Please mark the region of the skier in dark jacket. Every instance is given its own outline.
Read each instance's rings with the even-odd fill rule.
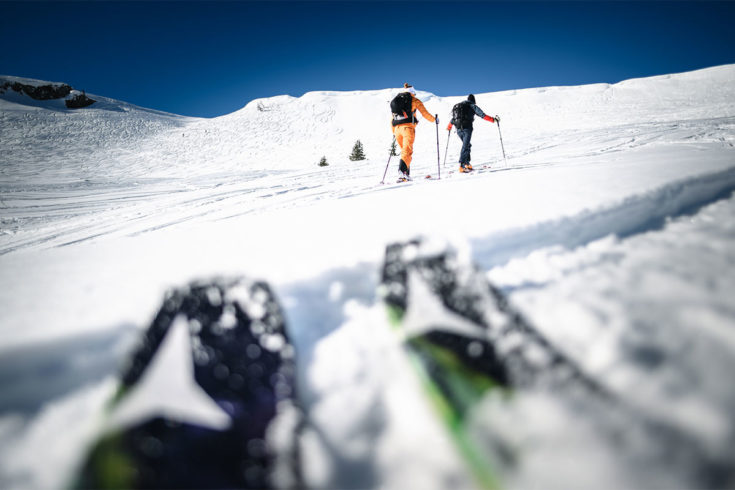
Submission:
[[[457,135],[462,141],[463,145],[460,154],[459,165],[459,172],[469,172],[473,170],[470,161],[471,140],[473,129],[473,120],[476,115],[491,123],[500,122],[499,116],[492,117],[485,114],[475,103],[475,95],[469,94],[466,101],[463,101],[455,105],[452,111],[452,118],[447,128],[450,132],[453,125],[457,127]]]

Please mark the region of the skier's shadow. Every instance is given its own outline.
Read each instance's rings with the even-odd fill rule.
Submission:
[[[4,354],[0,357],[0,414],[10,413],[32,415],[39,411],[48,402],[117,373],[121,362],[138,331],[133,325],[121,325],[115,328],[91,334],[81,334],[60,340],[50,341],[20,348]]]

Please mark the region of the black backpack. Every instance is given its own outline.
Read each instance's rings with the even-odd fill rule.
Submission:
[[[412,95],[408,92],[402,92],[397,95],[391,100],[390,105],[393,116],[393,126],[394,126],[408,122],[416,122],[412,110]]]
[[[462,129],[471,127],[474,117],[474,111],[469,101],[466,100],[454,105],[452,111],[452,120],[457,128]]]

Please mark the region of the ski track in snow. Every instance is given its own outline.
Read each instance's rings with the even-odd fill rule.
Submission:
[[[248,213],[305,205],[318,200],[341,198],[376,192],[374,162],[350,164],[355,168],[281,172],[227,176],[226,183],[219,179],[211,183],[170,181],[134,183],[97,183],[93,181],[75,182],[66,187],[53,186],[49,189],[34,187],[8,186],[3,189],[2,205],[5,213],[0,241],[0,254],[39,245],[58,246],[110,235],[134,235],[156,230],[191,220],[228,218]],[[559,143],[550,148],[535,148],[513,159],[512,166],[507,167],[500,163],[480,162],[476,174],[481,175],[491,171],[506,172],[553,165],[554,162],[535,163],[545,151],[556,149],[556,159],[584,159],[602,154],[659,144],[662,134],[670,137],[670,133],[659,128],[652,132],[660,136],[641,137],[642,128],[627,128],[618,129],[603,141],[593,135]],[[675,142],[691,139],[698,142],[713,142],[723,139],[735,129],[735,118],[722,118],[716,130],[707,132],[703,129],[712,125],[712,120],[675,126],[681,132]],[[445,167],[444,180],[464,177]],[[702,202],[717,198],[722,193],[715,190],[711,196],[700,195]],[[637,141],[629,141],[618,133],[639,134]],[[572,155],[572,150],[588,146],[590,151]],[[559,158],[559,147],[567,147],[569,154]],[[417,174],[412,185],[421,184],[422,174]],[[627,140],[614,146],[610,141]],[[699,185],[698,178],[692,178],[693,185]],[[176,217],[170,217],[171,210],[177,210]],[[678,186],[686,186],[689,182],[681,181]],[[230,212],[223,217],[223,208]],[[152,200],[157,205],[151,210]],[[431,175],[437,175],[430,166]]]
[[[735,180],[735,64],[690,73],[578,87],[553,87],[477,95],[478,105],[489,114],[499,114],[508,161],[501,159],[497,126],[476,120],[472,152],[476,171],[468,176],[455,172],[460,140],[451,133],[447,160],[438,182],[435,125],[422,120],[418,126],[412,183],[394,184],[398,157],[392,157],[385,185],[381,185],[391,136],[385,112],[394,90],[367,92],[317,92],[252,101],[239,112],[209,120],[188,118],[144,109],[102,97],[89,109],[71,112],[55,102],[35,102],[13,93],[0,94],[0,273],[0,305],[7,311],[0,348],[0,486],[12,488],[55,487],[74,465],[76,451],[60,451],[63,446],[82,448],[93,426],[74,420],[74,414],[95,414],[110,392],[110,380],[139,329],[145,326],[164,288],[232,264],[232,272],[253,270],[275,284],[286,309],[299,357],[302,394],[316,424],[311,444],[315,457],[310,480],[315,486],[342,487],[358,481],[364,486],[401,487],[419,474],[428,487],[471,486],[428,414],[417,408],[413,422],[400,408],[413,385],[389,369],[402,369],[388,338],[369,333],[385,322],[374,294],[382,245],[417,233],[447,235],[469,243],[473,259],[550,340],[601,382],[647,415],[689,435],[701,446],[700,461],[644,469],[618,460],[581,427],[571,436],[540,427],[547,440],[528,449],[527,461],[508,482],[523,489],[555,474],[558,488],[597,485],[667,487],[679,477],[688,485],[716,486],[735,482],[735,389],[720,375],[735,368],[735,315],[729,298],[735,264],[732,222]],[[553,451],[569,437],[583,453],[598,450],[587,475],[569,470]],[[461,98],[418,93],[428,109],[440,115],[440,160],[444,159],[446,116]],[[492,414],[519,429],[508,436],[523,440],[524,411],[546,406],[526,399],[512,410]],[[351,163],[346,157],[356,139],[361,139],[369,160]],[[65,426],[52,446],[41,448],[44,430]],[[202,234],[230,245],[204,246],[186,234]],[[146,253],[145,261],[122,253],[130,246]],[[405,456],[428,446],[437,447],[420,458]],[[573,425],[573,414],[558,414],[560,425]],[[48,300],[41,310],[29,293]],[[698,470],[715,468],[721,473],[697,476]],[[40,455],[50,462],[43,469],[33,461]],[[69,273],[68,286],[54,275]],[[118,254],[120,271],[108,264]],[[295,236],[276,228],[293,226]],[[326,155],[329,167],[315,165]],[[219,262],[201,253],[220,254]]]

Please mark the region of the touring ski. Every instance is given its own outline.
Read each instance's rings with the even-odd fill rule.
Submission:
[[[300,485],[296,438],[301,413],[294,402],[294,352],[286,331],[280,306],[267,284],[239,278],[196,283],[168,294],[123,375],[116,395],[109,405],[100,436],[89,452],[74,484],[79,488],[267,488]],[[276,438],[275,433],[285,433],[286,437]]]
[[[545,337],[525,319],[470,261],[465,259],[451,246],[426,239],[408,241],[387,246],[379,291],[386,306],[390,323],[402,341],[405,351],[440,417],[481,486],[492,489],[501,486],[505,476],[523,462],[523,451],[504,435],[518,431],[495,425],[488,413],[502,413],[514,399],[534,397],[565,408],[574,420],[578,419],[597,431],[601,442],[621,459],[638,468],[659,467],[663,462],[680,461],[682,475],[698,486],[721,474],[727,465],[718,458],[711,459],[703,445],[687,433],[612,392]],[[659,482],[660,475],[644,475],[642,482]],[[683,466],[694,468],[689,475]],[[707,468],[706,478],[698,471]],[[631,448],[635,450],[635,457],[629,457]]]
[[[405,243],[395,243],[387,247],[380,288],[381,295],[386,305],[391,324],[403,340],[405,350],[419,376],[431,401],[481,486],[496,489],[500,484],[499,466],[506,467],[516,459],[515,449],[493,434],[491,430],[478,416],[484,403],[491,398],[503,399],[511,395],[515,389],[532,386],[576,390],[580,388],[586,393],[594,393],[598,399],[605,399],[607,392],[593,380],[587,377],[577,365],[547,342],[508,302],[502,293],[487,282],[483,275],[470,264],[462,262],[453,248],[418,239]]]

